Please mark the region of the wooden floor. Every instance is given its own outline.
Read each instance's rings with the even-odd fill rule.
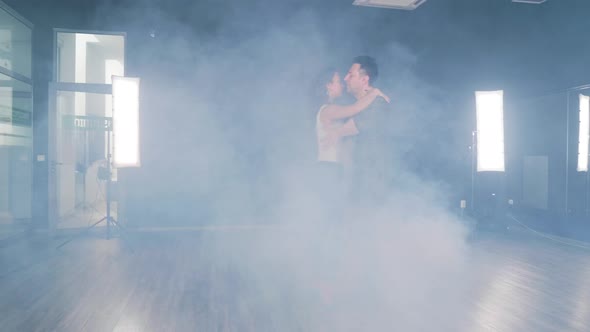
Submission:
[[[391,264],[393,273],[387,278],[379,278],[380,270],[364,264],[367,260],[355,260],[346,271],[330,265],[347,263],[346,257],[320,255],[314,246],[296,246],[305,242],[300,233],[290,237],[282,230],[285,241],[276,241],[278,233],[272,230],[134,233],[125,238],[107,240],[96,235],[76,240],[59,249],[54,249],[61,239],[50,239],[40,234],[0,245],[0,330],[5,331],[590,331],[590,250],[560,243],[524,233],[481,233],[469,240],[458,261],[451,257],[430,255],[428,259],[412,259],[425,253],[416,251],[392,253],[392,258],[379,260],[379,264]],[[261,244],[263,238],[274,238],[273,246]],[[397,259],[407,262],[398,266]]]

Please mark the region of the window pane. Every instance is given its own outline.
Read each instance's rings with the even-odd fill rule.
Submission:
[[[31,29],[4,10],[0,9],[0,66],[29,78],[31,77],[31,56],[32,34]]]
[[[64,82],[107,84],[111,84],[111,75],[124,76],[124,37],[116,35],[90,34],[78,33],[69,33],[59,32],[57,35],[57,82]]]
[[[13,222],[17,220],[25,220],[31,218],[32,161],[32,94],[31,86],[4,75],[0,74],[0,223]]]

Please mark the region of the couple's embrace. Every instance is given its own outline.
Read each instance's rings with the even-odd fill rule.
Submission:
[[[386,198],[390,178],[387,173],[392,165],[388,165],[389,155],[387,147],[390,143],[391,115],[389,98],[374,86],[378,73],[378,67],[374,59],[368,56],[359,56],[353,59],[352,64],[344,79],[346,91],[356,99],[355,103],[348,105],[337,104],[344,92],[340,74],[335,70],[328,70],[318,82],[318,93],[323,95],[316,117],[316,129],[318,152],[317,159],[322,188],[321,192],[326,203],[331,205],[350,204],[366,207],[370,204],[375,204]],[[353,201],[342,202],[344,188],[343,183],[350,183],[348,197]],[[343,177],[343,169],[349,169],[347,175]],[[347,141],[353,144],[346,144]]]

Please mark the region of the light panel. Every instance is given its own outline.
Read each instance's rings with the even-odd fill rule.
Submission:
[[[503,90],[497,91],[476,91],[477,145],[477,172],[488,171],[505,171],[504,146],[503,109]]]
[[[112,76],[113,112],[113,165],[118,168],[127,167],[140,167],[139,124],[139,87],[140,79],[126,77]]]
[[[590,127],[590,97],[580,94],[579,97],[579,136],[578,155],[577,172],[588,172],[588,157],[589,149]]]

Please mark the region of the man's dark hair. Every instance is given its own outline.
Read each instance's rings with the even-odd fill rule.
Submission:
[[[353,64],[357,63],[360,65],[360,69],[364,71],[365,74],[369,76],[369,84],[372,86],[378,77],[378,68],[375,58],[368,56],[364,55],[362,56],[358,56],[353,59]]]

